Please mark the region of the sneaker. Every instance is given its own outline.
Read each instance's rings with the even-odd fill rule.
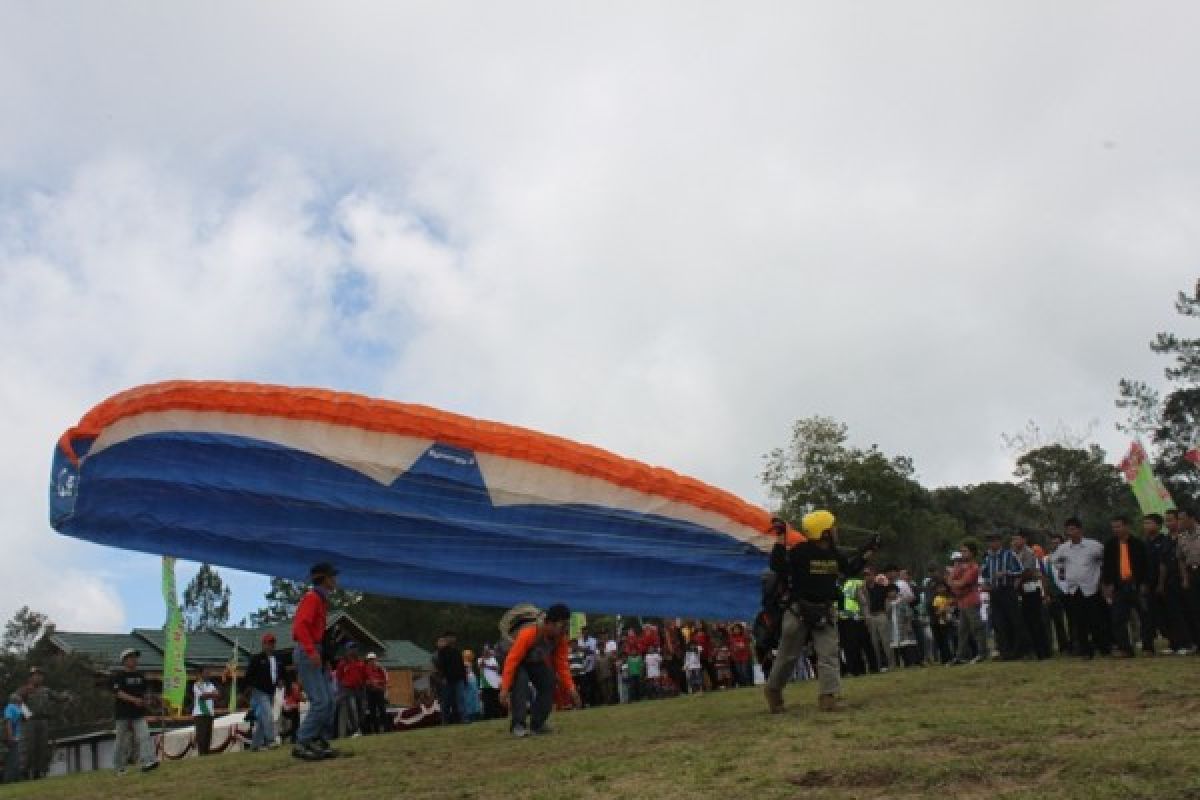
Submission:
[[[363,735],[361,731],[357,731],[349,738],[358,738],[362,736]]]
[[[158,768],[160,762],[157,760],[146,764],[141,765],[140,771],[144,773],[150,772]]]
[[[320,754],[322,758],[333,758],[338,756],[339,752],[333,748],[328,741],[322,738],[316,738],[310,743],[310,747]]]
[[[553,733],[555,731],[549,723],[545,723],[540,727],[536,727],[532,728],[532,733],[535,735],[545,735]]]
[[[273,741],[268,745],[268,749],[273,750],[280,748],[280,743],[277,741]]]
[[[530,731],[523,725],[518,724],[511,727],[511,732],[514,737],[523,738],[530,735]]]
[[[1163,656],[1164,655],[1168,655],[1168,656],[1177,654],[1176,653],[1175,649],[1167,648],[1162,651]]]
[[[1178,655],[1185,656],[1190,655],[1195,652],[1195,649],[1191,647],[1182,647],[1175,651],[1175,654]]]
[[[972,665],[980,663],[982,660],[982,656],[976,656],[965,663]]]
[[[302,744],[298,743],[292,749],[292,756],[307,761],[316,761],[324,759],[322,753],[311,745],[311,743]]]

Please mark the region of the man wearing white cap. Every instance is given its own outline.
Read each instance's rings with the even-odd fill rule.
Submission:
[[[125,773],[131,749],[136,744],[139,749],[141,771],[147,772],[159,767],[145,714],[148,703],[146,698],[147,682],[144,675],[138,668],[139,651],[130,647],[120,654],[122,669],[114,674],[111,683],[115,702],[116,740],[114,752],[114,767],[118,775]]]
[[[388,679],[387,671],[379,665],[377,654],[370,651],[367,655],[365,670],[366,676],[366,733],[382,733],[389,729],[387,718],[387,700],[386,695]]]

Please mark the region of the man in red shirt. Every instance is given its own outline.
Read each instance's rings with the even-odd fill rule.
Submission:
[[[387,702],[386,695],[388,680],[387,671],[379,665],[376,653],[369,653],[365,662],[367,706],[366,719],[366,733],[381,733],[390,729],[387,717]]]
[[[744,687],[753,686],[753,674],[751,656],[751,643],[742,623],[735,623],[732,627],[728,638],[731,657],[734,686]]]
[[[335,673],[338,687],[336,711],[338,737],[361,736],[363,712],[365,704],[366,668],[360,656],[356,643],[351,641],[344,644],[343,657],[338,663]]]
[[[989,647],[981,614],[981,601],[979,585],[980,570],[976,560],[978,547],[972,542],[963,542],[959,550],[954,555],[952,569],[947,582],[955,598],[959,613],[957,657],[953,664],[972,663],[987,660]],[[970,641],[975,643],[977,654],[970,659]]]
[[[556,604],[548,609],[541,621],[529,623],[519,630],[506,657],[501,680],[500,704],[508,706],[511,695],[512,733],[519,737],[527,736],[531,729],[534,734],[549,733],[548,718],[553,706],[556,678],[559,686],[567,690],[572,704],[579,708],[581,702],[570,672],[568,656],[568,644],[570,612],[566,605]],[[536,692],[531,708],[529,702],[529,687],[531,683]],[[525,728],[527,712],[530,718],[530,729]]]
[[[293,660],[310,705],[301,725],[292,753],[295,757],[311,761],[338,755],[323,737],[325,730],[333,724],[334,706],[330,683],[325,667],[327,656],[323,651],[329,594],[336,588],[338,571],[329,563],[321,563],[313,566],[310,573],[313,586],[302,598],[293,621],[292,636],[296,644],[293,654]]]

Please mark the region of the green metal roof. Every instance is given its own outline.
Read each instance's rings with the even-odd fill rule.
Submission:
[[[223,666],[229,662],[233,651],[232,644],[213,632],[205,630],[189,632],[187,636],[185,656],[185,662],[190,667],[208,667]],[[162,629],[134,629],[133,634],[151,643],[161,651],[165,651],[165,634]],[[247,659],[243,654],[238,663],[244,663]],[[238,648],[246,652],[252,652],[242,648]]]
[[[432,653],[424,650],[410,641],[406,640],[385,640],[383,652],[379,654],[380,665],[386,668],[403,668],[419,670],[431,670]]]
[[[292,621],[288,620],[272,625],[254,628],[227,627],[188,633],[185,661],[189,668],[210,668],[223,666],[229,662],[235,640],[242,655],[238,662],[244,667],[250,654],[258,651],[262,636],[269,631],[276,636],[276,652],[289,653],[296,645],[291,635]],[[138,628],[128,634],[78,633],[55,631],[49,635],[49,640],[65,652],[85,654],[92,658],[98,667],[108,669],[119,666],[119,652],[131,647],[141,651],[140,666],[148,670],[162,670],[165,633],[162,629]],[[352,629],[362,654],[376,651],[381,665],[390,669],[430,670],[432,654],[407,640],[380,640],[364,628],[349,613],[338,611],[328,616],[327,628],[340,626]]]
[[[88,656],[98,668],[109,669],[119,666],[120,653],[126,649],[131,648],[140,650],[139,666],[144,669],[154,670],[162,668],[163,660],[162,653],[155,644],[134,634],[76,633],[56,630],[48,636],[50,641],[65,652]]]

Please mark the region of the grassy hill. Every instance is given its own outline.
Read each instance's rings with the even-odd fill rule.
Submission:
[[[1152,660],[995,664],[951,668],[934,667],[848,680],[844,691],[851,710],[839,715],[817,714],[813,683],[794,684],[787,692],[788,714],[767,716],[759,690],[743,690],[555,715],[556,734],[515,741],[498,722],[364,738],[341,744],[354,757],[311,764],[295,762],[285,750],[170,762],[151,775],[95,773],[3,788],[0,794],[15,798],[168,798],[182,800],[245,798],[638,798],[895,798],[899,797],[992,798],[1200,798],[1200,658],[1162,657]]]

